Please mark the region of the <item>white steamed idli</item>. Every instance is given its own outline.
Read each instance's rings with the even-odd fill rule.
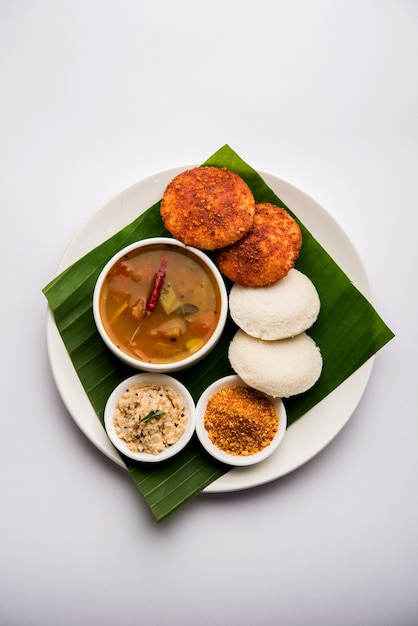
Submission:
[[[295,337],[274,341],[266,341],[249,335],[240,329],[235,335],[230,344],[228,353],[230,364],[238,376],[248,385],[262,392],[275,397],[285,398],[305,392],[312,387],[321,375],[323,361],[320,351],[314,340],[305,333],[301,333]]]
[[[320,310],[320,299],[314,284],[307,276],[296,269],[292,268],[285,277],[271,285],[264,287],[244,287],[238,284],[234,284],[230,292],[229,301],[230,314],[235,323],[249,335],[266,340],[277,340],[295,336],[311,327],[316,320]]]

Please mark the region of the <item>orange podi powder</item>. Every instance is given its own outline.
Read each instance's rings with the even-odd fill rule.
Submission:
[[[209,398],[204,417],[204,425],[213,444],[225,452],[232,455],[247,456],[257,453],[270,444],[278,429],[279,417],[270,399],[264,394],[252,388],[235,386],[224,388],[216,392]]]

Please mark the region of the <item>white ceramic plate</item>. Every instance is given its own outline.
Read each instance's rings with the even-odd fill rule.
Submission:
[[[234,468],[205,489],[207,493],[230,492],[249,488],[270,482],[291,472],[310,460],[326,447],[341,430],[354,412],[364,392],[370,377],[374,361],[372,357],[332,393],[289,427],[279,449],[262,463],[247,467]],[[193,165],[184,165],[157,174],[140,181],[119,194],[94,214],[73,239],[67,249],[58,268],[58,274],[86,253],[115,233],[160,199],[167,184],[179,173]],[[352,243],[336,221],[314,200],[296,187],[273,175],[259,171],[260,175],[289,208],[295,213],[351,279],[354,284],[373,305],[374,301],[373,293],[364,266]],[[49,309],[47,316],[47,347],[53,376],[62,399],[72,418],[86,436],[102,453],[121,466],[126,467],[110,442],[87,397],[80,382],[56,327],[52,314]]]

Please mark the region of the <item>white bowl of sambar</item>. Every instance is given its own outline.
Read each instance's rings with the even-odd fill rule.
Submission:
[[[228,307],[228,299],[224,281],[217,267],[204,252],[169,237],[156,237],[142,240],[127,246],[114,255],[105,265],[97,280],[93,296],[93,314],[98,331],[106,346],[121,360],[134,368],[150,372],[170,372],[187,368],[199,361],[213,349],[221,336],[226,322]]]

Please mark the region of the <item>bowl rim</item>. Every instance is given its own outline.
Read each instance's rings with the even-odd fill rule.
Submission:
[[[236,374],[232,374],[217,380],[207,387],[198,400],[196,406],[196,434],[201,444],[209,454],[219,461],[232,466],[240,467],[252,465],[262,462],[275,452],[283,440],[287,427],[287,413],[283,402],[281,398],[276,398],[265,394],[272,402],[279,416],[279,425],[278,430],[271,443],[260,451],[252,455],[247,456],[231,455],[219,449],[210,439],[204,425],[204,415],[209,397],[219,390],[226,387],[237,386],[251,388],[251,386],[246,383]]]
[[[176,239],[168,237],[149,237],[132,243],[122,248],[109,259],[102,269],[96,281],[93,293],[93,316],[96,327],[105,345],[122,361],[137,370],[158,373],[167,373],[185,369],[198,362],[211,351],[220,338],[225,326],[228,314],[228,295],[225,282],[220,271],[210,257],[202,250],[187,245]],[[172,246],[189,251],[203,261],[203,262],[212,273],[220,291],[220,315],[216,328],[206,343],[197,351],[185,358],[171,363],[146,363],[129,355],[115,345],[107,333],[101,319],[99,303],[102,286],[105,278],[112,266],[125,255],[134,250],[153,245],[165,245]]]
[[[194,400],[191,394],[185,385],[172,376],[162,373],[143,372],[133,375],[120,382],[112,391],[107,400],[104,411],[104,427],[109,438],[114,447],[126,457],[139,462],[155,463],[164,461],[178,454],[189,442],[195,432],[196,420],[196,408]],[[126,389],[135,384],[146,383],[150,382],[173,387],[184,400],[188,416],[185,432],[176,443],[156,455],[144,452],[134,452],[130,451],[126,443],[117,436],[113,423],[113,417],[116,406],[118,400]]]

